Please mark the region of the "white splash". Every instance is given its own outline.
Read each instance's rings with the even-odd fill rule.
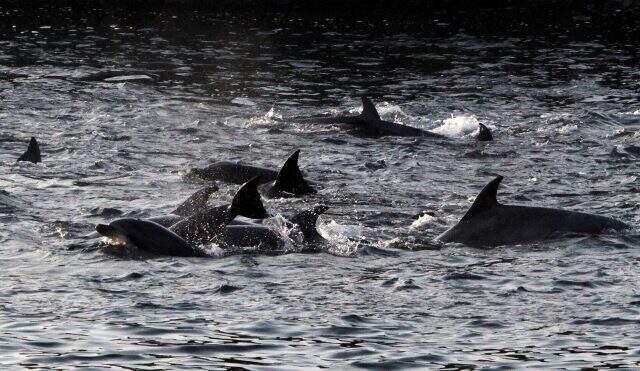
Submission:
[[[331,222],[324,224],[318,224],[317,229],[319,234],[333,245],[332,252],[336,254],[347,256],[352,255],[357,251],[362,234],[362,227],[354,225],[341,225],[332,220]]]
[[[418,229],[424,226],[432,223],[436,218],[428,214],[424,214],[417,219],[418,220],[413,221],[411,225],[410,226],[411,229]]]
[[[448,137],[462,137],[473,133],[477,133],[479,129],[479,122],[475,116],[471,115],[465,115],[453,116],[452,117],[444,120],[442,125],[432,130],[434,132],[438,134],[444,135]]]

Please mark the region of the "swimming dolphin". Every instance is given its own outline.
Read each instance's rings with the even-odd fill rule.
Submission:
[[[497,191],[503,176],[498,176],[484,187],[468,211],[458,223],[435,239],[444,242],[456,242],[471,246],[492,246],[525,243],[554,238],[571,233],[586,234],[600,234],[612,231],[622,231],[631,227],[619,221],[606,217],[577,212],[558,209],[500,204],[497,200]]]
[[[180,220],[169,228],[150,220],[127,218],[115,220],[108,225],[100,224],[96,227],[96,231],[102,235],[123,243],[133,245],[143,251],[161,255],[184,256],[199,256],[206,255],[199,246],[207,243],[214,239],[223,231],[225,226],[239,214],[251,218],[262,218],[268,216],[260,198],[257,188],[259,181],[258,176],[241,186],[235,195],[230,205],[214,207],[204,207],[193,214]]]
[[[31,137],[28,148],[16,161],[28,161],[34,163],[41,162],[41,158],[40,149],[37,141],[35,137]]]
[[[246,217],[255,219],[268,217],[269,215],[264,208],[257,187],[259,183],[259,177],[254,177],[239,188],[230,205],[226,205],[214,207],[207,207],[183,219],[170,227],[171,230],[188,241],[193,244],[206,244],[223,231],[226,225],[230,223],[236,216],[241,215]]]
[[[443,135],[429,131],[388,121],[381,120],[380,116],[372,101],[363,95],[362,100],[363,109],[359,116],[345,116],[327,117],[311,118],[300,121],[306,123],[346,124],[354,134],[370,137],[395,136],[408,137],[416,137],[447,138]],[[492,139],[489,129],[480,123],[480,131],[477,139],[486,141]]]
[[[99,224],[96,227],[96,231],[100,234],[114,241],[130,246],[134,246],[143,251],[159,255],[179,256],[183,257],[194,256],[202,256],[207,255],[197,247],[189,243],[184,239],[172,231],[152,221],[132,218],[123,218],[113,221],[109,225]]]
[[[225,245],[240,247],[246,247],[262,245],[277,247],[285,244],[282,238],[277,232],[270,228],[259,224],[233,221],[233,223],[226,226],[222,239]],[[322,238],[316,228],[318,217],[326,211],[328,207],[323,205],[319,205],[294,215],[287,223],[290,228],[297,226],[299,231],[302,232],[303,242],[310,243],[319,242]]]
[[[236,183],[245,181],[256,176],[260,176],[260,183],[267,183],[260,188],[265,196],[273,198],[277,197],[298,196],[315,193],[316,191],[304,178],[299,168],[298,162],[300,150],[295,150],[288,158],[278,172],[269,169],[237,163],[227,162],[217,162],[202,169],[196,168],[191,170],[188,175],[195,176],[205,180],[217,180],[232,183]]]

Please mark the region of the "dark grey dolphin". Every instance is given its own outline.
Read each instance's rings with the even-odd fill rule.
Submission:
[[[388,121],[381,120],[380,116],[372,101],[368,98],[363,96],[362,101],[363,108],[361,114],[356,116],[347,116],[325,117],[311,118],[302,120],[299,122],[308,123],[344,124],[351,129],[353,134],[369,137],[398,136],[405,137],[422,137],[439,138],[444,139],[446,136],[429,131]],[[478,140],[491,140],[492,138],[489,129],[481,123]]]
[[[492,246],[525,243],[554,238],[573,233],[582,234],[600,234],[613,231],[622,231],[631,227],[619,221],[606,217],[577,212],[558,209],[499,204],[497,200],[497,191],[503,176],[498,176],[484,187],[468,211],[458,223],[438,237],[437,240],[444,242],[456,242],[471,246]]]
[[[251,218],[262,218],[268,216],[260,198],[257,187],[260,180],[256,177],[240,187],[230,205],[214,207],[206,207],[199,210],[168,228],[150,220],[127,218],[115,220],[108,225],[100,224],[96,227],[97,232],[114,240],[133,245],[143,251],[161,255],[186,256],[199,256],[206,255],[198,246],[208,243],[219,235],[227,224],[237,216],[241,215]]]
[[[278,171],[261,167],[248,165],[237,162],[224,161],[220,161],[209,165],[204,168],[196,168],[190,169],[186,176],[191,177],[196,177],[204,180],[213,181],[219,181],[227,183],[242,184],[259,175],[262,183],[274,182],[278,175]]]
[[[239,222],[234,222],[226,226],[222,239],[226,246],[246,247],[263,245],[275,247],[283,245],[284,241],[280,235],[272,229],[263,225],[251,223]],[[322,238],[316,228],[318,217],[326,211],[328,207],[323,205],[319,205],[294,215],[287,224],[292,228],[297,226],[303,237],[303,242],[308,243],[319,242]]]
[[[278,172],[269,169],[247,165],[239,163],[219,162],[212,164],[205,168],[201,169],[196,168],[191,170],[188,175],[198,177],[205,180],[217,180],[232,183],[237,183],[249,178],[249,179],[259,175],[261,183],[267,183],[261,189],[264,195],[271,198],[280,197],[303,196],[301,195],[316,193],[315,189],[305,180],[303,175],[299,168],[298,162],[300,150],[295,150],[288,158]]]
[[[41,155],[39,146],[37,141],[35,137],[31,137],[28,148],[16,161],[28,161],[34,163],[41,162]]]
[[[113,221],[109,225],[99,224],[95,227],[98,233],[115,241],[130,246],[134,246],[143,251],[159,255],[179,256],[183,257],[188,256],[202,256],[206,255],[203,251],[191,244],[181,237],[172,231],[152,221],[140,219],[128,218],[124,218]]]

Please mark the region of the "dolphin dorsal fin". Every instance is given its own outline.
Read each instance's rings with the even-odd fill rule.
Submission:
[[[374,105],[372,101],[363,95],[362,99],[363,109],[360,116],[363,120],[368,122],[372,121],[376,122],[381,120],[379,114]]]
[[[296,150],[287,159],[277,175],[274,187],[279,190],[297,195],[312,193],[316,192],[305,180],[299,168],[298,162],[300,150]]]
[[[35,137],[31,137],[27,150],[19,157],[17,161],[28,161],[34,163],[41,162],[41,155],[39,145]]]
[[[208,200],[211,194],[219,190],[218,186],[214,184],[210,186],[205,187],[199,190],[192,195],[175,209],[172,213],[176,215],[186,217],[191,215],[205,208]]]
[[[240,215],[249,218],[258,219],[265,218],[269,216],[265,209],[260,195],[257,188],[260,183],[261,176],[255,176],[240,187],[234,196],[230,208],[235,215]]]
[[[497,192],[500,184],[503,178],[502,176],[497,176],[483,188],[476,198],[474,202],[462,219],[462,221],[467,220],[473,217],[499,205],[497,201]]]
[[[480,141],[492,141],[493,139],[492,133],[488,127],[481,123],[479,123],[479,131],[477,136],[477,140]]]

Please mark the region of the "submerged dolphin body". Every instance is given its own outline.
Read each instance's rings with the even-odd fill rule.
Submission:
[[[28,148],[16,161],[28,161],[34,163],[41,162],[41,155],[39,145],[35,137],[31,137]]]
[[[260,179],[256,177],[240,187],[230,205],[201,208],[191,215],[183,217],[169,228],[163,226],[151,220],[129,218],[117,219],[108,225],[100,224],[96,227],[96,231],[102,235],[117,241],[134,246],[143,251],[160,255],[185,256],[198,256],[207,255],[198,247],[202,244],[206,244],[224,232],[224,227],[238,215],[242,215],[251,218],[262,218],[268,216],[260,198],[257,188]]]
[[[405,137],[422,137],[439,138],[444,139],[446,136],[429,131],[388,121],[382,120],[372,101],[368,98],[363,96],[362,101],[363,108],[361,114],[354,116],[345,116],[327,117],[309,118],[299,121],[303,123],[336,124],[343,124],[349,127],[354,134],[369,137],[398,136]],[[477,138],[481,141],[488,141],[493,139],[490,130],[482,124],[480,124],[480,130]]]
[[[246,181],[248,179],[260,176],[260,182],[265,184],[260,188],[266,196],[270,198],[300,196],[317,192],[305,179],[299,168],[298,162],[300,150],[296,150],[287,159],[279,171],[274,171],[269,169],[237,163],[225,162],[216,162],[203,169],[195,168],[190,171],[189,174],[205,180],[216,180],[224,182],[235,183]]]
[[[612,231],[620,231],[631,228],[628,224],[610,218],[585,213],[549,208],[499,204],[497,200],[497,191],[503,176],[498,176],[484,187],[468,211],[458,223],[435,239],[444,242],[456,242],[471,246],[492,246],[527,243],[542,240],[560,237],[569,233],[588,234],[600,234]]]

